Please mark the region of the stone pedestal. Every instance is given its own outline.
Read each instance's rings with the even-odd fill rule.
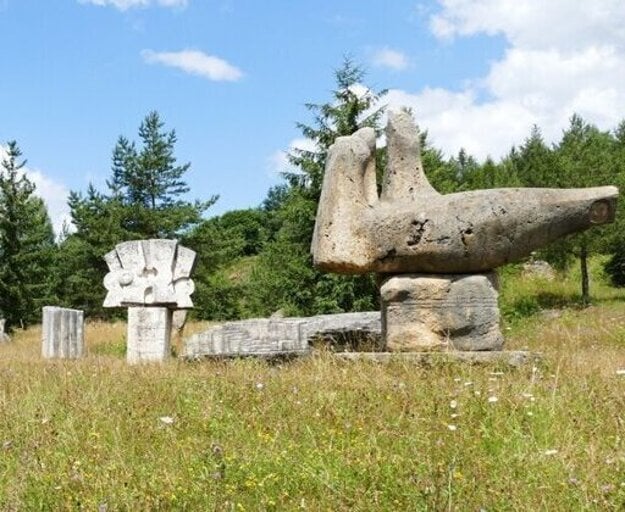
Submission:
[[[84,356],[85,351],[84,340],[83,317],[83,311],[58,307],[45,306],[43,310],[42,335],[42,354],[44,358],[79,358]]]
[[[499,325],[498,293],[495,274],[491,272],[482,274],[449,274],[445,275],[425,274],[409,274],[389,276],[383,280],[380,288],[382,303],[382,330],[388,351],[425,351],[448,350],[471,351],[500,350],[503,344],[503,338]]]
[[[134,364],[144,362],[161,362],[170,357],[170,345],[172,321],[172,311],[165,307],[128,307],[127,353],[127,363]]]

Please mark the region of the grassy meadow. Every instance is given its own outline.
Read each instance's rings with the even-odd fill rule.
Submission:
[[[515,270],[502,275],[502,308],[508,349],[526,348],[543,353],[543,361],[517,369],[453,364],[424,368],[400,362],[387,364],[339,362],[324,350],[307,359],[276,363],[253,360],[182,362],[174,359],[163,365],[128,367],[124,361],[125,324],[89,323],[85,334],[90,355],[81,361],[45,361],[40,358],[40,328],[15,333],[12,343],[0,346],[0,510],[87,510],[91,511],[144,510],[383,510],[555,511],[625,510],[625,294],[606,285],[595,265],[592,284],[594,305],[580,310],[576,302],[576,274],[552,282],[524,278]],[[186,334],[204,326],[190,324]]]

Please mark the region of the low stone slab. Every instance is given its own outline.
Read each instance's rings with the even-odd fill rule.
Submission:
[[[316,316],[301,318],[297,317],[254,319],[230,322],[209,329],[186,339],[182,357],[191,359],[210,356],[219,357],[253,356],[270,357],[286,355],[307,355],[310,351],[310,343],[316,340],[327,342],[334,340],[345,341],[354,338],[381,340],[381,321],[379,312],[364,312]]]
[[[378,363],[388,363],[394,361],[409,362],[429,366],[442,363],[490,364],[497,363],[509,366],[516,367],[535,362],[542,359],[542,354],[525,351],[447,351],[445,352],[397,352],[393,353],[387,352],[345,352],[333,354],[337,358],[349,361],[370,361]]]
[[[83,311],[79,310],[49,306],[45,306],[43,310],[42,333],[42,356],[45,358],[56,358],[71,359],[83,357],[85,352]]]

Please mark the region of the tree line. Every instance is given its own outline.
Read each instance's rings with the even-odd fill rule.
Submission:
[[[385,90],[362,89],[366,73],[348,58],[335,73],[335,88],[328,102],[306,104],[312,115],[312,124],[297,124],[304,137],[313,142],[314,150],[295,149],[288,155],[292,170],[283,174],[283,183],[269,190],[261,206],[205,219],[216,196],[189,201],[185,175],[191,163],[179,164],[175,156],[176,132],[167,130],[157,111],[148,114],[138,128],[138,143],[120,135],[112,151],[111,172],[103,192],[90,185],[84,193],[73,191],[68,198],[72,223],[56,239],[43,201],[35,195],[35,186],[22,171],[25,164],[16,141],[9,142],[0,173],[0,312],[10,328],[24,327],[39,320],[42,305],[53,304],[82,309],[91,317],[119,316],[120,310],[103,310],[103,278],[108,270],[102,256],[121,241],[132,239],[176,238],[199,254],[195,274],[195,317],[218,320],[270,315],[278,311],[285,315],[304,315],[378,308],[378,294],[373,276],[342,276],[319,272],[311,266],[310,245],[328,148],[338,136],[348,135],[367,125],[381,134]],[[480,163],[464,150],[449,158],[429,142],[427,131],[422,131],[422,158],[429,181],[442,193],[501,187],[582,187],[612,184],[622,187],[625,176],[625,120],[612,131],[603,131],[574,113],[559,142],[548,146],[536,125],[521,144],[512,148],[497,162],[490,158]],[[597,253],[609,255],[605,268],[615,286],[625,286],[625,220],[619,211],[615,224],[569,237],[543,250],[538,256],[564,270],[577,259],[581,269],[581,297],[589,302],[588,257]],[[379,148],[376,157],[379,171],[385,167],[385,148]]]

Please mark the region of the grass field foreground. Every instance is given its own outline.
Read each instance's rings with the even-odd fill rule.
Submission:
[[[40,358],[40,329],[17,333],[12,343],[0,347],[0,510],[549,510],[624,510],[625,501],[625,304],[610,288],[599,288],[599,304],[580,311],[572,307],[548,316],[537,314],[507,321],[508,348],[527,348],[543,352],[543,362],[517,369],[492,366],[444,365],[428,369],[398,362],[385,365],[339,362],[323,350],[311,358],[274,364],[253,360],[188,363],[173,360],[167,364],[128,367],[123,360],[124,324],[89,323],[86,332],[89,356],[81,361],[45,361]],[[521,295],[533,287],[525,280],[512,287]]]

